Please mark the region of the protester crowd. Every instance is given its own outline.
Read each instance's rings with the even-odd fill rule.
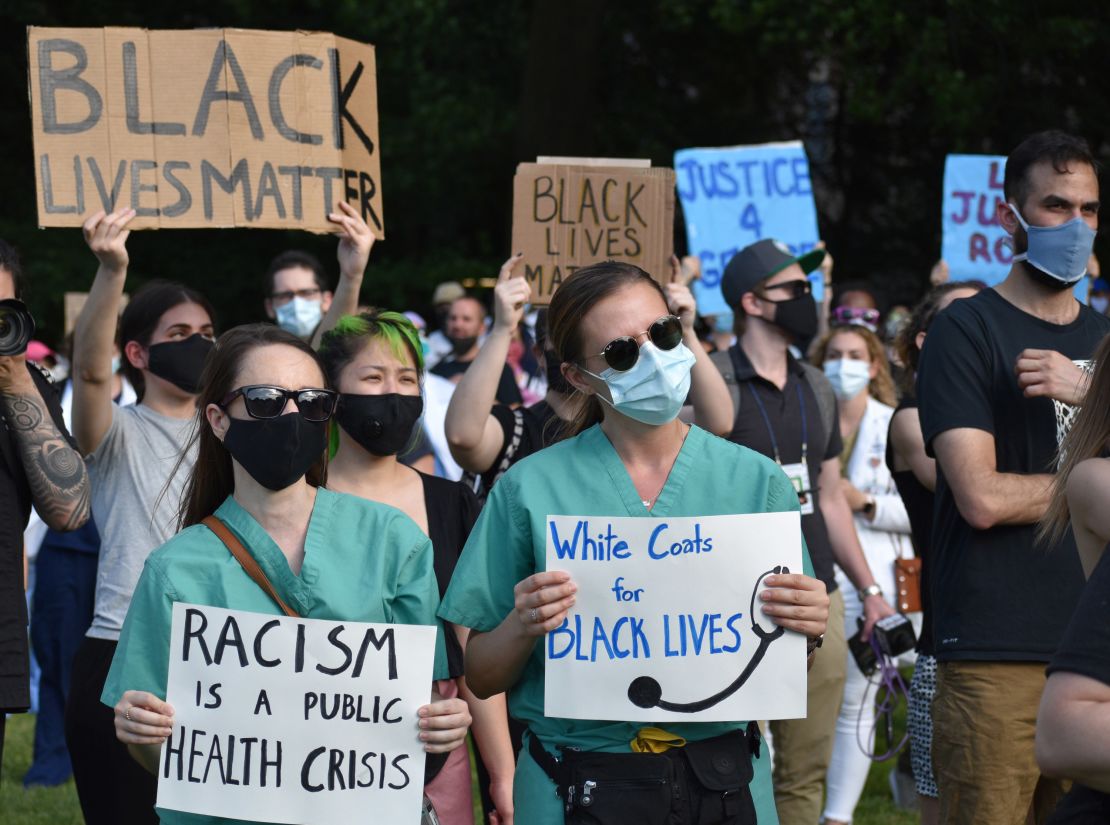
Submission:
[[[174,710],[165,702],[171,617],[176,601],[320,619],[439,625],[433,681],[418,725],[427,754],[425,821],[473,825],[471,758],[489,823],[851,823],[874,759],[894,757],[905,744],[922,823],[1110,822],[1110,624],[1110,564],[1101,553],[1110,539],[1110,290],[1092,254],[1099,209],[1098,167],[1085,141],[1055,130],[1027,137],[1009,154],[997,220],[1012,238],[1013,268],[997,286],[950,280],[942,261],[916,306],[888,305],[877,281],[839,280],[824,245],[797,255],[772,238],[742,248],[725,266],[720,287],[733,323],[700,317],[689,284],[699,262],[675,259],[664,274],[609,260],[576,269],[545,307],[533,307],[519,254],[503,263],[489,306],[454,281],[436,287],[429,320],[406,308],[358,306],[374,237],[355,209],[337,204],[338,285],[311,254],[287,250],[259,273],[261,322],[227,329],[203,293],[176,283],[148,282],[124,304],[131,209],[92,216],[83,231],[97,268],[70,343],[57,355],[39,342],[0,361],[0,758],[5,714],[32,706],[31,660],[37,664],[34,758],[25,785],[58,785],[73,775],[86,823],[194,822],[203,818],[154,807],[159,746],[172,731]],[[804,570],[768,576],[761,611],[780,627],[807,639],[806,718],[642,725],[545,716],[543,637],[564,622],[578,588],[571,573],[545,569],[546,517],[551,513],[659,518],[800,511]],[[891,694],[899,668],[910,669],[907,744],[890,738]],[[0,300],[22,298],[25,285],[17,251],[0,240]],[[875,633],[912,625],[914,649],[887,656]],[[581,799],[583,777],[598,778],[596,806]]]

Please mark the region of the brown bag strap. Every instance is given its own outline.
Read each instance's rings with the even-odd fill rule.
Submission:
[[[255,559],[249,554],[242,544],[221,519],[214,515],[210,515],[202,520],[203,524],[209,528],[225,545],[247,574],[268,594],[287,616],[299,618],[299,614],[288,605],[278,594]]]

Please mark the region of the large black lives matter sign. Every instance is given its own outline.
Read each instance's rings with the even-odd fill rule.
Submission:
[[[39,222],[41,226],[77,226],[97,210],[130,207],[137,211],[134,228],[239,227],[333,229],[326,217],[340,199],[358,208],[377,237],[384,238],[374,47],[324,33],[235,30],[172,31],[131,28],[78,29],[32,27],[28,29],[29,81],[32,111]]]

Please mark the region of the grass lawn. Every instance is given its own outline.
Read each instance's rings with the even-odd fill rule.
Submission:
[[[82,819],[72,780],[59,788],[24,790],[21,781],[31,761],[34,716],[23,714],[8,718],[3,764],[0,774],[0,819],[4,825],[81,825]],[[917,825],[917,814],[899,811],[892,803],[887,777],[894,760],[873,766],[864,795],[856,812],[855,825]]]

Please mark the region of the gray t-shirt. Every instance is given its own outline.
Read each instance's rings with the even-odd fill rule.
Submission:
[[[93,621],[86,635],[94,638],[117,640],[136,585],[148,555],[175,534],[179,506],[196,457],[195,448],[178,467],[177,462],[192,432],[193,420],[166,417],[141,404],[120,408],[113,405],[112,423],[97,449],[86,458],[90,475],[92,512],[101,537]],[[167,485],[167,480],[176,467],[177,471]]]

